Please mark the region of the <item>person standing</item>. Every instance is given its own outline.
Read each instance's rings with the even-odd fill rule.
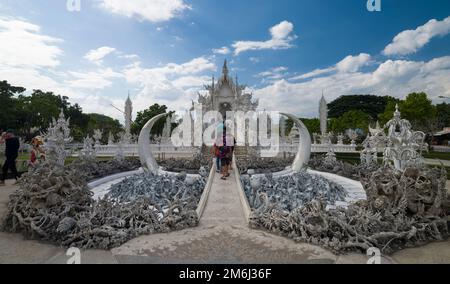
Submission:
[[[222,176],[221,178],[222,180],[226,180],[226,178],[230,176],[229,171],[230,161],[229,157],[231,149],[231,148],[226,145],[226,136],[224,133],[223,138],[223,140],[224,142],[222,146],[223,147],[219,147],[219,156],[221,160],[221,172]]]
[[[33,168],[44,161],[45,161],[45,153],[41,146],[43,145],[43,138],[40,136],[36,136],[36,137],[32,139],[31,143],[33,147],[32,152],[31,150],[30,156],[29,167]]]
[[[19,139],[15,136],[13,130],[8,130],[2,139],[5,141],[5,154],[6,160],[4,164],[2,169],[3,171],[3,175],[0,181],[0,186],[4,186],[8,171],[9,169],[13,173],[14,177],[17,181],[19,177],[16,166],[16,160],[18,156],[20,145]]]
[[[224,125],[222,122],[217,125],[216,130],[216,137],[217,137],[212,149],[212,154],[214,155],[216,162],[216,170],[217,174],[222,172],[221,155],[221,148],[224,144],[223,140],[224,130]]]

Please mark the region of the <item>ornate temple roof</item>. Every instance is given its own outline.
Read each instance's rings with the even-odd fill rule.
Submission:
[[[205,90],[209,91],[207,95],[198,94],[198,103],[203,104],[204,109],[205,111],[212,110],[220,110],[220,104],[229,104],[233,110],[238,111],[236,110],[248,111],[257,109],[259,103],[257,100],[253,100],[253,94],[249,93],[245,93],[246,86],[238,84],[238,78],[233,79],[230,75],[227,60],[225,60],[222,69],[222,74],[216,83],[215,77],[213,75],[211,84],[205,86]]]

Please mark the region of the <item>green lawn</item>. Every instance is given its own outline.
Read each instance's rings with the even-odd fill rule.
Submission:
[[[425,153],[423,155],[424,157],[430,159],[450,160],[450,153],[435,152],[431,151],[433,152]]]

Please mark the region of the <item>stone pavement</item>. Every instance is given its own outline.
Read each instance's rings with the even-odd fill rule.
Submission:
[[[128,242],[120,247],[107,251],[90,250],[82,252],[81,262],[86,264],[153,263],[261,263],[277,264],[286,263],[324,263],[328,264],[367,263],[368,257],[361,254],[353,254],[342,256],[337,256],[326,250],[319,247],[303,243],[296,243],[289,239],[273,235],[263,231],[250,230],[246,223],[240,201],[234,176],[230,177],[227,181],[222,181],[216,174],[203,216],[198,227],[171,233],[142,236]],[[64,249],[37,241],[25,240],[18,234],[12,234],[0,233],[0,263],[66,263],[68,259]],[[383,258],[383,263],[450,263],[450,240],[442,243],[435,243],[419,248],[409,249],[399,252],[388,258]],[[0,187],[0,217],[5,215],[8,197],[16,187],[9,185],[5,187]]]
[[[202,218],[198,227],[168,234],[143,236],[137,238],[111,251],[121,261],[130,261],[142,263],[334,263],[336,259],[334,255],[324,249],[306,244],[297,244],[290,240],[260,231],[250,230],[247,225],[240,200],[235,178],[234,173],[225,181],[221,180],[219,175],[215,175],[208,201]]]

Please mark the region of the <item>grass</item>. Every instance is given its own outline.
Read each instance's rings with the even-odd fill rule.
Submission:
[[[423,154],[424,158],[430,159],[434,159],[445,160],[450,161],[450,153],[446,152],[437,152],[431,151],[431,152]]]

